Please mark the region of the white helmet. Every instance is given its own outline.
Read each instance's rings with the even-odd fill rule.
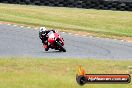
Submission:
[[[47,30],[46,29],[45,27],[40,27],[40,28],[39,32],[43,32]]]

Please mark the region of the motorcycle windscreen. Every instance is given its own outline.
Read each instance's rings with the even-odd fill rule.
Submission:
[[[53,32],[49,32],[48,34],[49,38],[48,36],[48,42],[52,44],[53,42],[54,44],[55,39],[54,41],[55,36]]]

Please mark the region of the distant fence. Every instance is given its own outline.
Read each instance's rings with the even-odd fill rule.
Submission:
[[[28,4],[35,5],[50,6],[65,7],[73,7],[82,8],[91,9],[89,8],[98,9],[111,10],[115,10],[128,11],[132,11],[132,0],[0,0],[0,3],[6,3],[21,4]]]

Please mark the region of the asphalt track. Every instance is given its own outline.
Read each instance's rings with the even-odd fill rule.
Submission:
[[[67,52],[60,52],[53,50],[50,49],[48,52],[45,52],[42,46],[42,44],[38,36],[38,30],[32,29],[34,28],[29,28],[17,26],[10,25],[4,24],[0,24],[0,56],[23,56],[42,57],[50,57],[48,58],[55,57],[61,57],[65,58],[69,57],[76,58],[96,58],[101,59],[105,58],[106,59],[132,59],[132,43],[118,40],[109,39],[103,38],[87,37],[76,35],[71,35],[67,33],[60,33],[63,38],[64,38],[65,42],[65,47],[67,50]]]

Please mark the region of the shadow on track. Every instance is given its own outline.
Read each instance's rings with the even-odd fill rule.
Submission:
[[[58,51],[43,51],[43,53],[62,53],[64,52]]]

